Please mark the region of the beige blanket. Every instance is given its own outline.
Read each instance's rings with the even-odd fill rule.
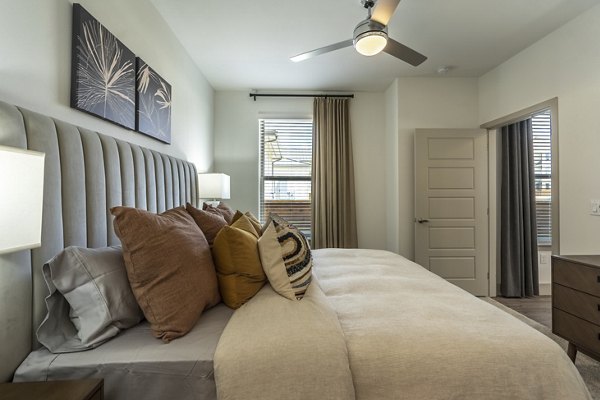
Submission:
[[[256,400],[313,399],[355,399],[354,390],[345,341],[337,317],[317,284],[312,284],[301,301],[291,301],[277,294],[267,284],[254,298],[235,312],[220,339],[214,357],[214,370],[219,400],[232,399]]]
[[[318,283],[303,301],[293,302],[277,296],[268,286],[256,297],[235,313],[221,338],[215,357],[215,375],[219,399],[479,399],[591,399],[578,372],[566,355],[553,341],[506,313],[476,298],[408,260],[389,252],[370,250],[327,250],[314,251],[315,262],[314,269]]]

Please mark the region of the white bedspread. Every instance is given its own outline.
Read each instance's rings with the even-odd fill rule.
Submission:
[[[577,370],[560,347],[548,338],[506,313],[476,298],[417,265],[397,255],[385,251],[329,249],[314,251],[315,286],[301,302],[293,302],[276,295],[267,285],[258,295],[235,313],[222,335],[215,354],[215,377],[219,399],[427,399],[515,399],[574,400],[591,398]],[[352,383],[348,382],[347,370],[350,370]]]

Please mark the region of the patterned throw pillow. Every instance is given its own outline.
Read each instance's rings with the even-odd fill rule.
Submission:
[[[275,214],[271,214],[270,219],[258,241],[258,245],[262,266],[273,289],[282,296],[292,300],[298,300],[302,299],[312,279],[312,256],[308,242],[303,234],[294,226]]]

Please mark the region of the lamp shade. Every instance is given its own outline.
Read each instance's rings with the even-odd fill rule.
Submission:
[[[44,154],[17,148],[0,146],[0,254],[37,247],[41,244],[42,211],[43,205]]]
[[[222,173],[202,173],[198,175],[198,186],[199,198],[204,199],[230,199],[230,176]]]

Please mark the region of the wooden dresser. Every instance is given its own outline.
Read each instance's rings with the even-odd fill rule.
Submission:
[[[552,329],[555,334],[569,341],[568,354],[574,363],[578,350],[600,361],[600,255],[576,255],[574,256],[552,256]]]
[[[0,383],[0,399],[5,400],[103,400],[103,379],[81,379],[79,380],[55,381],[32,382],[12,383]]]

